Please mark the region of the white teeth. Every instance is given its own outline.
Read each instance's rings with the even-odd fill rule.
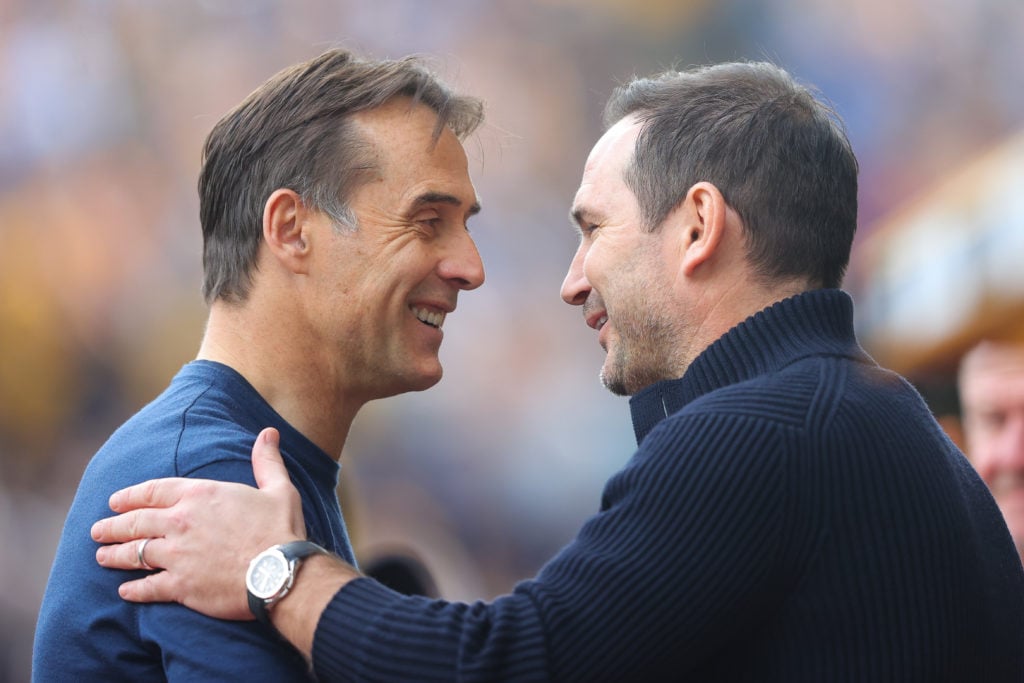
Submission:
[[[414,314],[419,320],[436,328],[441,328],[447,313],[441,312],[433,312],[419,307],[411,306],[410,308]]]
[[[603,315],[597,322],[597,329],[599,330],[606,324],[608,319],[607,315]]]

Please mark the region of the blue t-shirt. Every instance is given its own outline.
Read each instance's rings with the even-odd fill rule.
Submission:
[[[185,477],[215,479],[255,485],[249,456],[258,431],[271,425],[281,432],[281,451],[293,482],[300,492],[309,538],[351,562],[354,558],[336,494],[339,464],[281,418],[240,374],[222,364],[200,360],[186,365],[162,394],[118,429],[87,466],[66,521],[39,615],[33,657],[33,681],[143,680],[266,681],[309,680],[309,671],[302,657],[270,629],[256,622],[232,622],[209,618],[175,603],[138,604],[122,601],[116,590],[122,582],[145,574],[104,569],[95,562],[96,543],[89,537],[92,523],[111,514],[107,499],[117,489],[156,477]]]

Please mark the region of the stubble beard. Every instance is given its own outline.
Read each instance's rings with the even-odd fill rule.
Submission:
[[[651,314],[638,321],[627,319],[620,321],[619,340],[608,353],[608,357],[600,373],[601,383],[612,393],[619,396],[630,396],[657,382],[668,379],[676,379],[680,372],[673,361],[679,337],[677,327],[674,323]]]

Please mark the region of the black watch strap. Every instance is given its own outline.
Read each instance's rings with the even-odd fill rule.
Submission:
[[[255,616],[256,620],[264,624],[273,628],[266,605],[263,599],[257,597],[248,591],[248,605],[251,612]]]
[[[275,546],[290,564],[294,561],[298,562],[305,558],[315,554],[330,554],[324,548],[308,540],[301,540]],[[248,607],[257,620],[264,624],[273,628],[269,613],[269,607],[276,601],[269,601],[255,596],[252,592],[248,592]],[[292,580],[299,567],[297,563],[292,570]],[[283,598],[286,592],[275,599]]]

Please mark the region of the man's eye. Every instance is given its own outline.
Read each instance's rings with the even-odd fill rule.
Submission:
[[[429,215],[425,216],[419,217],[414,220],[415,225],[426,231],[435,232],[439,230],[442,224],[442,218],[435,215]]]

